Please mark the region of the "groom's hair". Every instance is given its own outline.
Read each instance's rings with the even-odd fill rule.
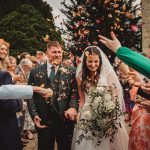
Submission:
[[[51,48],[52,46],[57,47],[62,47],[62,45],[57,41],[51,41],[47,43],[47,48]]]

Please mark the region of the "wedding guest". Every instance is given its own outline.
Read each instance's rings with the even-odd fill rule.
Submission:
[[[5,60],[5,68],[12,76],[15,75],[16,75],[16,69],[17,63],[16,62],[16,58],[12,56],[8,56]]]
[[[0,103],[0,141],[0,148],[4,150],[10,150],[14,149],[17,150],[21,150],[22,148],[22,147],[19,130],[17,122],[16,113],[16,112],[20,111],[22,107],[20,101],[18,100],[6,100],[8,101],[1,100]],[[3,40],[4,41],[0,41],[0,66],[1,64],[0,71],[0,85],[12,84],[12,80],[11,76],[8,72],[2,71],[5,69],[4,62],[9,52],[9,47],[5,41]]]
[[[132,87],[131,91],[130,89],[131,101],[132,99],[135,103],[135,104],[132,111],[131,122],[131,128],[129,136],[129,150],[137,149],[141,150],[150,149],[150,141],[149,143],[150,135],[150,127],[149,129],[150,123],[150,96],[147,98],[140,96],[137,92],[139,87],[144,84],[145,81],[143,80],[144,78],[143,76],[137,73],[133,76],[137,76],[136,79],[131,76],[127,77],[126,79]]]
[[[16,58],[12,56],[8,56],[5,60],[5,70],[10,73],[10,74],[12,77],[13,84],[15,84],[21,80],[21,76],[16,74],[17,62]]]
[[[18,112],[20,111],[22,107],[19,100],[11,100],[3,101],[5,100],[0,100],[0,134],[0,148],[4,150],[11,150],[13,149],[17,150],[21,150],[22,148],[20,137],[20,135],[17,120],[16,116],[16,112]],[[1,80],[0,85],[12,84],[12,82],[10,74],[8,72],[0,71],[0,78],[3,78],[3,80]]]
[[[38,62],[38,65],[43,65],[45,62],[45,53],[41,51],[37,51],[36,54],[36,58]]]
[[[117,74],[120,80],[120,82],[123,88],[123,93],[125,104],[125,110],[126,114],[125,121],[128,122],[131,120],[131,115],[132,109],[134,105],[134,104],[133,100],[132,102],[130,98],[130,94],[129,92],[131,88],[128,83],[128,82],[125,81],[124,76],[129,74],[129,72],[133,69],[129,67],[119,59],[116,56],[115,63],[116,65],[115,66]]]
[[[20,84],[27,84],[30,71],[32,68],[32,62],[28,59],[22,59],[18,67],[20,71],[16,74],[20,75],[22,80],[18,83]]]
[[[29,59],[30,58],[30,54],[28,52],[24,52],[19,55],[20,60],[25,59]]]
[[[38,66],[38,61],[36,57],[34,56],[30,56],[30,59],[32,63],[32,68],[34,68]]]
[[[16,116],[16,112],[20,111],[22,106],[21,105],[19,101],[19,100],[10,100],[8,99],[7,101],[2,99],[0,101],[0,140],[0,148],[4,150],[21,150],[22,148],[20,137],[20,135],[17,120]],[[6,68],[4,68],[4,62],[7,55],[8,57],[9,49],[9,45],[4,40],[0,40],[0,92],[3,92],[0,94],[0,98],[8,98],[7,84],[12,84],[12,80],[11,75],[7,72],[2,70]],[[14,97],[12,95],[11,99]],[[26,92],[26,96],[28,96],[27,94]],[[1,87],[2,85],[2,89]],[[8,91],[10,92],[10,90]],[[10,93],[9,94],[10,97]],[[29,92],[30,94],[30,91]]]
[[[9,72],[12,78],[13,85],[14,84],[20,83],[19,82],[19,80],[20,82],[22,77],[20,75],[16,75],[16,66],[17,66],[15,57],[11,56],[8,56],[5,60],[5,65],[6,63],[5,69],[8,73]],[[22,118],[24,118],[24,113],[23,115],[22,109],[18,112],[16,112],[17,119],[18,121],[18,125],[21,136],[22,135],[21,132],[22,134],[22,129],[24,122]],[[23,105],[23,101],[21,98],[19,101],[21,105],[22,107]],[[22,137],[21,140],[21,141],[24,146],[24,141]]]
[[[117,56],[119,58],[128,65],[132,68],[136,70],[145,76],[149,78],[150,78],[150,59],[145,57],[142,55],[136,52],[135,52],[128,48],[124,47],[122,47],[119,41],[116,37],[114,33],[112,31],[111,34],[112,40],[109,39],[101,35],[99,35],[100,41],[107,47],[114,52]]]
[[[26,99],[22,99],[23,107],[21,111],[22,112],[17,113],[17,116],[20,120],[20,130],[22,138],[23,139],[33,139],[34,137],[32,133],[33,130],[35,130],[33,121],[32,120],[30,115],[29,114],[28,108],[27,105],[27,101]],[[22,84],[26,85],[28,81],[28,77],[33,64],[32,63],[30,60],[31,59],[22,59],[19,66],[20,72],[18,72],[18,74],[21,78],[21,79],[18,84]]]

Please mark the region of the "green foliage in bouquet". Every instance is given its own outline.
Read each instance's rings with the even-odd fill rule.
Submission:
[[[100,145],[101,141],[101,140],[103,137],[108,138],[110,138],[110,142],[113,142],[114,136],[118,131],[118,127],[119,129],[121,127],[120,118],[122,114],[122,110],[121,112],[119,101],[117,96],[113,94],[113,90],[115,90],[115,87],[110,87],[103,86],[99,87],[96,87],[91,89],[89,92],[88,102],[85,103],[81,112],[82,113],[81,118],[77,124],[77,127],[84,131],[83,132],[78,138],[77,143],[80,144],[80,143],[84,138],[87,140],[93,138],[91,137],[95,137],[97,140],[97,145]]]

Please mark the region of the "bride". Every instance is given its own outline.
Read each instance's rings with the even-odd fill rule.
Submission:
[[[114,71],[109,61],[104,53],[96,46],[90,46],[85,49],[82,57],[82,61],[80,65],[77,70],[77,80],[79,91],[80,98],[79,107],[79,114],[77,124],[74,130],[72,145],[72,150],[84,150],[82,149],[91,150],[128,150],[128,134],[126,130],[124,121],[122,114],[124,107],[122,92],[122,89],[117,76]]]

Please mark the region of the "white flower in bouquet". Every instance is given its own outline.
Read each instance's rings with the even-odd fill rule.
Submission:
[[[90,111],[88,110],[86,112],[85,110],[83,114],[83,118],[84,118],[89,121],[90,120],[92,119],[92,115]]]
[[[105,89],[106,88],[102,86],[98,86],[97,88],[96,86],[96,90],[99,92],[103,92]]]
[[[94,108],[95,110],[100,103],[101,98],[99,97],[95,97],[93,102],[92,103],[93,110]]]
[[[99,103],[101,101],[101,97],[95,97],[94,99],[94,103]]]
[[[90,103],[85,103],[82,110],[86,111],[90,110]]]
[[[80,128],[84,131],[84,137],[83,135],[79,136],[79,140],[76,142],[81,142],[83,138],[86,138],[87,134],[89,137],[88,132],[89,130],[92,134],[93,135],[88,138],[92,138],[92,136],[99,138],[97,139],[101,139],[103,137],[107,138],[109,136],[112,142],[113,140],[114,135],[118,132],[118,126],[120,122],[120,117],[122,114],[119,104],[118,99],[118,97],[113,95],[113,89],[115,89],[115,87],[111,86],[113,87],[109,88],[105,86],[98,87],[94,88],[89,92],[88,101],[83,108],[87,108],[82,110],[83,114],[82,114],[83,119],[80,120],[77,125]]]
[[[86,102],[91,102],[91,98],[89,97],[87,97]]]
[[[104,96],[105,100],[106,100],[110,101],[112,97],[110,93],[106,93]]]
[[[114,109],[115,109],[116,105],[113,101],[111,101],[105,104],[107,105],[104,107],[106,107],[106,111],[108,111],[108,112]]]

